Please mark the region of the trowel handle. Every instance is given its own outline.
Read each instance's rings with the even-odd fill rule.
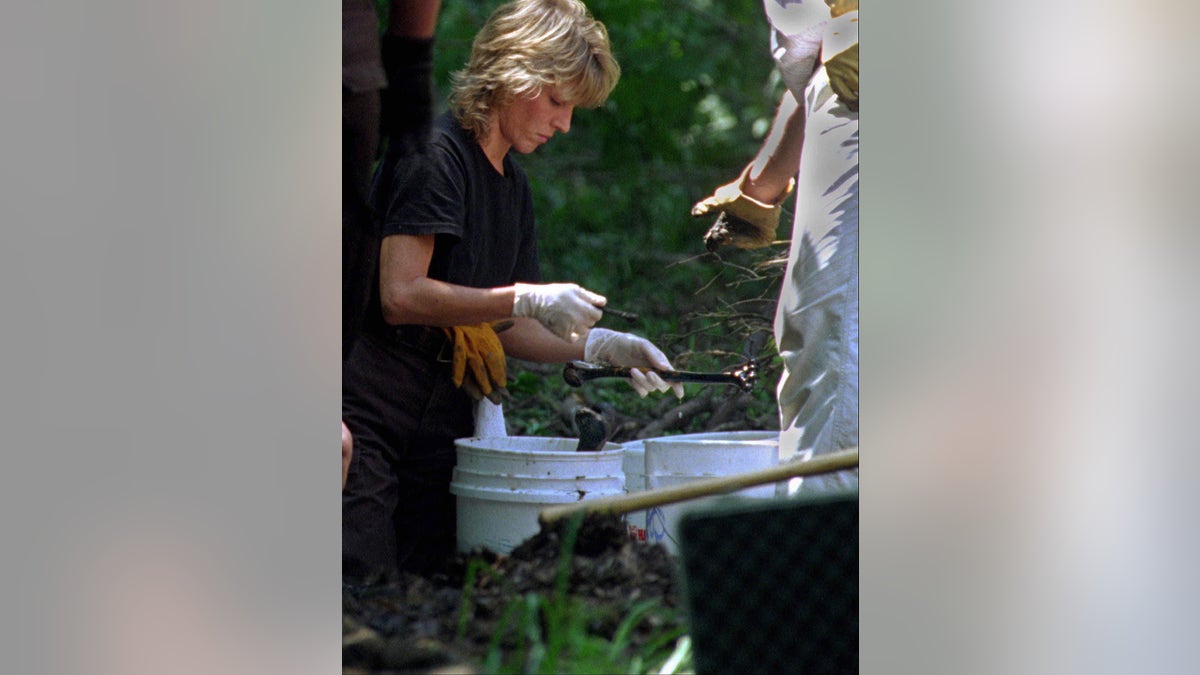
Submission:
[[[656,373],[666,382],[693,383],[731,384],[747,391],[752,389],[756,374],[756,362],[752,361],[741,366],[718,373],[712,373],[644,368],[638,369]],[[563,379],[572,387],[579,387],[586,381],[603,378],[630,378],[632,368],[596,365],[578,361],[571,361],[564,366]]]

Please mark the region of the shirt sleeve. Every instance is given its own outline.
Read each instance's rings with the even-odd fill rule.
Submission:
[[[411,155],[393,163],[390,186],[385,197],[381,235],[404,234],[422,235],[431,234],[444,234],[459,238],[463,236],[467,184],[466,171],[459,159],[440,143],[433,143],[426,154]]]
[[[824,26],[830,15],[830,10],[823,0],[763,0],[768,20],[773,29],[771,35],[771,51],[785,84],[798,100],[803,97],[803,93],[818,63]]]

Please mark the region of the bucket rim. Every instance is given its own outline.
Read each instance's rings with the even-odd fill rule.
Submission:
[[[452,480],[457,480],[460,475],[466,477],[480,477],[490,479],[513,479],[523,481],[532,481],[536,484],[546,484],[554,482],[599,483],[624,480],[626,472],[622,471],[601,474],[563,475],[554,475],[502,472],[473,470],[473,468],[455,466],[452,473]]]
[[[776,430],[750,429],[750,430],[713,431],[657,436],[639,440],[646,441],[644,440],[667,439],[716,440],[732,438],[743,436],[762,436],[766,438],[777,438],[780,432]]]
[[[602,450],[583,452],[573,450],[500,449],[479,444],[488,441],[498,441],[516,439],[534,439],[541,442],[548,442],[570,443],[572,447],[578,443],[578,439],[562,437],[508,436],[480,437],[475,436],[456,439],[454,443],[456,450],[465,450],[473,452],[490,453],[506,456],[519,455],[532,455],[584,462],[590,462],[589,458],[601,457],[608,458],[621,457],[626,450],[621,444],[608,441]]]
[[[549,504],[570,503],[585,501],[588,496],[600,497],[623,494],[625,490],[597,490],[584,492],[584,496],[580,496],[576,493],[567,493],[560,491],[523,490],[519,491],[496,488],[490,488],[451,482],[449,491],[456,496],[478,498],[483,500],[532,504]]]
[[[646,439],[646,445],[647,449],[664,445],[681,446],[718,446],[741,447],[754,446],[777,447],[779,443],[778,440],[765,439],[743,440],[698,439],[672,440],[668,436],[660,439]]]

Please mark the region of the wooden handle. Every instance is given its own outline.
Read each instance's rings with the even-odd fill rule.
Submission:
[[[548,524],[581,512],[619,515],[705,496],[727,493],[754,486],[777,482],[795,477],[819,475],[856,467],[859,463],[859,452],[857,447],[819,456],[806,461],[783,463],[764,469],[728,476],[701,480],[681,485],[548,507],[541,510],[539,516],[540,523]]]

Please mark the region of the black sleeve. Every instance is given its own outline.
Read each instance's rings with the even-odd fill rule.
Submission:
[[[424,155],[409,155],[401,159],[388,162],[386,158],[384,166],[390,165],[390,180],[377,183],[377,189],[387,193],[378,195],[383,201],[376,200],[377,207],[382,206],[382,236],[397,234],[427,234],[450,235],[456,238],[462,238],[465,216],[466,190],[467,181],[465,169],[457,158],[438,142],[430,145],[430,152]]]

